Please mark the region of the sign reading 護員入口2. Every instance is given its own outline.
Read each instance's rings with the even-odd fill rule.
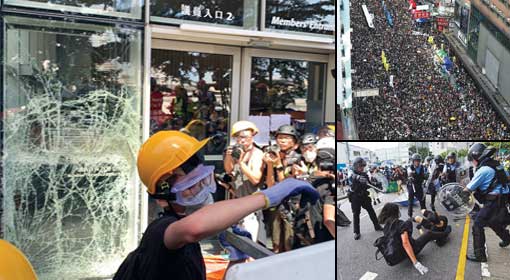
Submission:
[[[244,6],[244,0],[218,0],[214,1],[206,0],[167,1],[167,0],[151,0],[151,16],[177,19],[228,25],[243,26]]]
[[[334,16],[335,10],[334,5],[334,1],[304,0],[296,0],[292,1],[284,0],[267,0],[266,5],[265,27],[268,29],[275,29],[291,31],[311,33],[328,35],[332,35],[334,31]]]

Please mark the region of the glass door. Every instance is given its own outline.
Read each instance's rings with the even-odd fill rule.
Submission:
[[[302,134],[308,132],[315,132],[324,125],[325,113],[325,103],[328,56],[302,53],[295,53],[257,49],[244,49],[243,62],[242,92],[247,94],[241,95],[240,106],[240,119],[251,119],[261,126],[269,128],[261,130],[267,135],[260,135],[258,141],[266,145],[271,135],[281,124],[293,124]]]

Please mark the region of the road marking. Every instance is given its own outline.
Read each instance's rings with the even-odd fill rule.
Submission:
[[[375,279],[378,275],[379,274],[375,273],[367,271],[359,280],[371,280]]]
[[[465,273],[466,259],[467,250],[468,244],[468,238],[470,222],[470,218],[467,214],[464,227],[463,236],[462,242],[459,255],[457,270],[456,275],[456,280],[464,280]]]
[[[482,262],[481,265],[481,276],[484,277],[490,278],[491,276],[488,265],[488,263],[486,263]]]

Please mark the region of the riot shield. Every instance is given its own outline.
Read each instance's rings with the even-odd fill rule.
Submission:
[[[469,192],[464,192],[464,187],[457,183],[450,183],[441,187],[438,193],[438,200],[444,209],[455,217],[460,218],[465,217],[468,213],[472,211],[475,205],[475,200],[473,195]]]

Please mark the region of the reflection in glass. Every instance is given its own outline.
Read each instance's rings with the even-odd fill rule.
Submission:
[[[221,155],[227,143],[231,93],[233,57],[228,55],[209,54],[203,53],[153,49],[151,66],[151,133],[161,130],[175,130],[184,129],[199,140],[208,137],[212,137],[205,149],[205,155]]]
[[[306,131],[315,131],[322,125],[324,113],[324,109],[323,98],[325,90],[325,72],[326,64],[306,61],[254,57],[252,60],[252,70],[250,104],[250,115],[254,116],[259,115],[268,116],[282,114],[286,114],[290,115],[292,124],[302,133]]]
[[[153,0],[151,3],[151,15],[154,21],[158,21],[174,23],[179,23],[183,21],[192,21],[202,23],[212,23],[224,25],[242,27],[246,29],[257,29],[257,22],[258,0],[218,0],[214,1],[202,0],[171,1],[161,0]]]
[[[269,29],[285,30],[290,31],[304,32],[318,34],[332,35],[334,30],[335,18],[335,8],[333,0],[267,0],[266,4],[265,27]]]
[[[132,181],[136,164],[136,152],[140,146],[141,132],[140,125],[141,31],[127,28],[120,29],[108,27],[15,17],[6,17],[4,44],[5,48],[3,108],[4,120],[2,225],[3,237],[16,245],[28,256],[40,279],[79,279],[87,277],[102,278],[113,274],[123,259],[136,243],[135,230],[138,226],[136,188]]]
[[[109,16],[134,18],[141,19],[141,9],[144,2],[143,0],[116,0],[112,1],[98,0],[5,0],[5,4],[34,8],[48,9],[81,13],[86,14],[95,14]]]

